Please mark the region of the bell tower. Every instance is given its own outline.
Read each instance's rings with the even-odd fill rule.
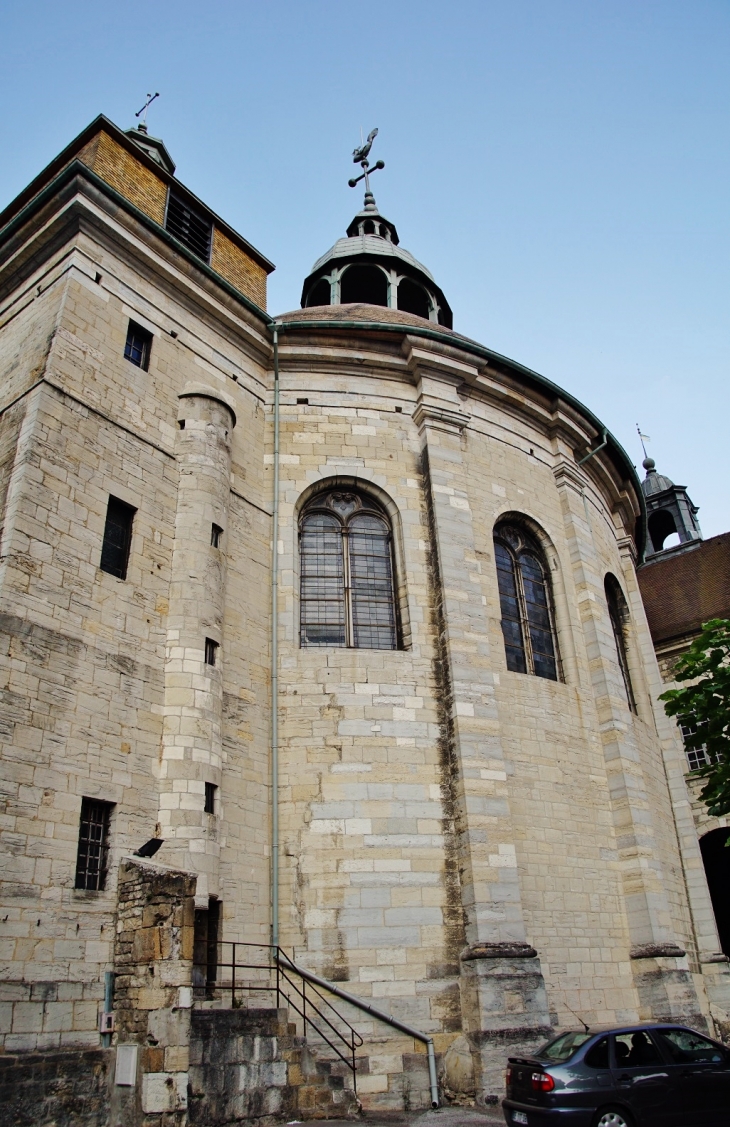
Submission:
[[[648,536],[647,556],[651,556],[663,551],[666,539],[675,532],[679,537],[680,544],[702,540],[702,534],[697,517],[698,507],[694,505],[689,497],[685,486],[675,484],[667,477],[657,472],[654,459],[647,457],[642,461],[647,475],[642,484],[647,510]]]

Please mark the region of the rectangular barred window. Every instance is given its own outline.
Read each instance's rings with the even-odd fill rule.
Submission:
[[[124,353],[125,359],[146,371],[149,367],[149,361],[151,348],[152,334],[141,326],[130,320],[128,330]]]
[[[196,255],[207,263],[209,263],[212,238],[212,222],[206,217],[192,207],[186,199],[171,190],[169,195],[165,225],[166,229]]]
[[[121,579],[126,579],[131,542],[133,521],[136,509],[115,497],[110,495],[108,505],[100,564],[100,569]]]
[[[100,891],[104,889],[106,879],[110,816],[114,804],[84,797],[82,801],[79,830],[75,885],[77,889]]]

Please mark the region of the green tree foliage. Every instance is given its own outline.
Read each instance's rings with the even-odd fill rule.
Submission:
[[[721,816],[730,813],[730,619],[713,619],[705,623],[700,634],[676,664],[674,676],[677,682],[693,682],[685,687],[669,690],[659,698],[664,701],[667,714],[674,717],[685,730],[685,746],[691,750],[706,750],[709,761],[694,773],[708,780],[700,795],[712,816]]]

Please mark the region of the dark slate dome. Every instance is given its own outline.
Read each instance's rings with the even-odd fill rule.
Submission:
[[[647,457],[642,463],[647,472],[646,477],[642,483],[642,489],[645,497],[652,496],[673,488],[674,484],[669,478],[664,475],[657,472],[655,466],[655,461],[651,458]]]
[[[442,291],[429,271],[407,251],[400,247],[395,225],[380,214],[371,192],[367,192],[363,209],[355,216],[347,229],[346,237],[339,239],[331,249],[315,262],[311,272],[304,282],[301,301],[302,308],[355,303],[387,307],[403,311],[452,329],[452,311]]]

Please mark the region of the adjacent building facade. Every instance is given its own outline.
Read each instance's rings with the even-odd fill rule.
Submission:
[[[538,374],[453,331],[446,296],[369,198],[341,241],[314,265],[299,310],[274,318],[264,308],[268,261],[180,184],[163,143],[99,118],[0,217],[0,576],[3,823],[0,931],[5,1053],[81,1052],[98,1046],[108,972],[129,986],[127,928],[133,867],[172,883],[197,944],[279,942],[301,965],[432,1037],[446,1093],[483,1102],[499,1098],[505,1057],[581,1017],[592,1024],[670,1017],[717,1031],[730,1009],[730,986],[687,794],[683,742],[656,698],[664,690],[637,578],[646,521],[643,491],[627,455],[589,410]],[[190,1065],[184,1033],[195,991],[169,968],[194,961],[186,945],[165,954],[161,938],[136,956],[135,1003],[147,1024],[118,1016],[114,1045],[139,1044],[140,1116],[185,1115]],[[344,1006],[364,1038],[357,1093],[367,1106],[422,1106],[430,1100],[425,1058],[406,1034]],[[156,1008],[174,1016],[176,1033],[149,1039]],[[147,963],[157,994],[137,981]]]
[[[647,473],[643,486],[650,510],[649,529],[651,535],[653,518],[656,539],[639,574],[640,587],[662,678],[666,688],[680,687],[674,678],[676,660],[687,650],[709,619],[730,619],[730,534],[725,533],[703,541],[696,517],[697,510],[688,497],[685,487],[676,485],[667,477],[656,472],[653,460],[647,459],[644,463]],[[707,750],[686,751],[687,790],[711,896],[722,952],[730,956],[730,905],[727,894],[730,877],[730,851],[725,848],[730,824],[727,817],[711,817],[700,797],[705,781],[693,773],[709,762]],[[665,539],[675,533],[679,543],[664,548]],[[680,802],[683,807],[688,796],[680,791]]]

